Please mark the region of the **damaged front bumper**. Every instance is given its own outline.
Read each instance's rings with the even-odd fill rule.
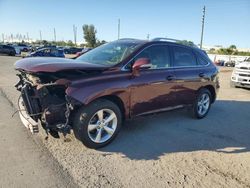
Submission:
[[[21,76],[19,75],[20,80],[15,86],[17,90],[21,92],[21,96],[19,97],[18,104],[19,110],[18,108],[20,118],[25,127],[29,129],[33,133],[39,133],[39,125],[45,129],[46,133],[50,134],[54,137],[58,138],[59,136],[58,132],[62,132],[64,136],[70,132],[71,128],[70,123],[70,115],[76,105],[77,102],[66,95],[65,92],[66,86],[62,84],[51,83],[47,84],[38,84],[36,85],[26,80]]]

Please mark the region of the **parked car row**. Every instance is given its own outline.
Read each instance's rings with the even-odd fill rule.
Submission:
[[[75,58],[76,58],[87,52],[91,50],[93,48],[84,48],[80,50],[82,51],[77,50],[76,49],[78,48],[66,49],[59,47],[59,48],[52,46],[48,47],[40,48],[39,49],[28,54],[26,57],[35,57],[39,56],[42,57],[60,57],[64,58],[67,53],[71,53],[71,54],[77,52]],[[76,51],[80,51],[78,52]],[[68,52],[66,53],[64,52]]]
[[[15,56],[16,55],[16,51],[14,47],[7,45],[0,45],[0,54],[8,55],[13,56]]]
[[[225,61],[223,60],[218,60],[214,62],[215,65],[220,66],[235,67],[235,66],[238,62],[234,60]]]
[[[62,49],[54,48],[43,48],[41,49],[40,49],[36,51],[30,53],[25,57],[59,57],[63,58],[65,57],[64,52]]]
[[[21,54],[21,52],[27,52],[31,50],[31,46],[29,46],[25,44],[13,44],[12,46],[15,48],[16,54]]]
[[[39,48],[35,51],[30,52],[26,57],[39,57],[37,56],[44,57],[60,57],[64,58],[66,53],[75,54],[76,51],[76,56],[73,58],[76,58],[89,51],[93,49],[91,48],[66,48],[53,46],[49,46],[47,47]]]
[[[43,56],[44,57],[65,57],[64,53],[65,54],[75,54],[77,58],[78,57],[83,54],[91,50],[93,48],[84,48],[70,47],[66,47],[48,46],[33,46],[25,44],[13,44],[10,43],[6,44],[0,44],[0,54],[10,55],[13,56],[17,55],[21,55],[22,52],[26,52],[28,53],[27,57]]]

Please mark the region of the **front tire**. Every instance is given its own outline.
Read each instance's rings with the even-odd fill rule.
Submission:
[[[208,113],[210,109],[212,99],[211,94],[211,93],[208,89],[204,88],[200,89],[197,96],[193,106],[193,116],[198,119],[204,118]]]
[[[108,100],[102,99],[93,102],[88,105],[83,107],[79,109],[74,118],[74,123],[73,128],[76,138],[80,140],[86,147],[91,148],[100,148],[105,146],[111,142],[117,135],[120,129],[122,121],[122,117],[121,112],[118,106],[112,102]]]

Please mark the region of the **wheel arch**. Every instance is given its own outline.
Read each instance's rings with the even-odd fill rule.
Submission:
[[[201,87],[199,90],[203,88],[208,89],[210,91],[212,98],[211,104],[212,103],[214,103],[216,98],[216,92],[214,86],[210,85],[206,85],[208,86]]]
[[[101,99],[108,100],[112,102],[117,105],[121,112],[123,121],[125,118],[126,120],[127,115],[126,114],[126,109],[123,101],[119,96],[115,95],[103,95],[105,96],[101,96],[97,98],[96,98],[88,103],[88,104]]]

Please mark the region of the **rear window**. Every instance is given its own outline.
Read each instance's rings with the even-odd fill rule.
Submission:
[[[184,67],[193,66],[197,66],[196,58],[195,57],[192,51],[192,50],[182,47],[173,47],[174,64],[175,67]]]

